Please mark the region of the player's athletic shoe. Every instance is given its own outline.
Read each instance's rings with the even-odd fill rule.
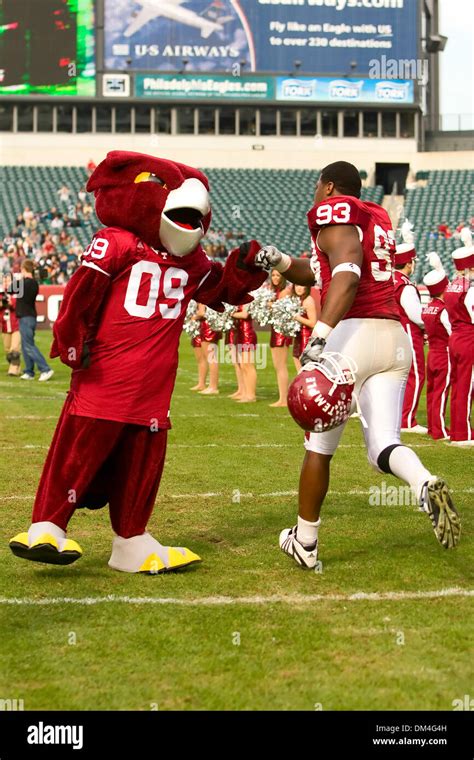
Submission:
[[[460,537],[461,529],[460,517],[453,502],[446,482],[440,478],[436,478],[431,481],[427,481],[423,486],[420,501],[420,505],[430,518],[433,526],[436,537],[442,546],[447,549],[455,547],[459,541]]]
[[[311,549],[306,548],[297,540],[297,525],[289,529],[285,529],[280,533],[279,542],[281,550],[296,561],[298,565],[304,568],[312,569],[316,567],[318,554],[317,541]]]

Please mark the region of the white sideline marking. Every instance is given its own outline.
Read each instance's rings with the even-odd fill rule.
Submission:
[[[162,500],[171,499],[223,498],[231,499],[233,494],[230,492],[202,492],[204,493],[162,494],[157,497]],[[268,498],[291,497],[299,495],[297,490],[290,490],[288,491],[279,491],[264,493],[240,493],[240,498],[248,499],[259,498]],[[352,489],[348,491],[329,490],[328,495],[338,496],[357,495],[371,495],[372,491],[360,489]],[[35,494],[30,495],[24,494],[15,495],[0,496],[0,503],[5,501],[26,500],[31,500],[35,498]],[[470,494],[474,493],[474,487],[462,489],[450,489],[455,494],[465,493]]]
[[[259,606],[277,604],[299,605],[304,604],[312,604],[323,601],[340,602],[365,601],[398,601],[431,599],[451,597],[474,597],[474,589],[449,588],[445,589],[426,591],[359,592],[348,594],[317,594],[305,595],[301,594],[237,597],[218,596],[191,598],[161,597],[137,597],[109,595],[100,597],[52,597],[40,599],[32,598],[16,598],[0,597],[0,605],[25,606],[50,606],[67,604],[88,606],[111,603],[143,605],[209,606],[250,605],[255,605]]]

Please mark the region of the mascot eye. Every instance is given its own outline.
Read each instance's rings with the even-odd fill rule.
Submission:
[[[142,172],[135,177],[134,183],[153,182],[158,184],[166,188],[166,183],[160,178],[157,175],[150,172]]]

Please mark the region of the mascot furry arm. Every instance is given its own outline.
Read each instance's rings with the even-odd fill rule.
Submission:
[[[168,250],[160,238],[165,235],[170,222],[166,204],[169,192],[182,186],[184,168],[188,179],[195,177],[208,187],[207,179],[202,173],[168,160],[131,152],[112,151],[97,168],[88,181],[87,190],[95,193],[97,216],[106,227],[123,228],[123,220],[127,218],[127,228],[147,244],[158,250]],[[60,311],[53,330],[54,338],[50,354],[52,358],[59,356],[62,362],[74,369],[88,366],[88,342],[93,339],[101,308],[110,284],[110,278],[90,266],[81,266],[67,285]],[[223,311],[223,302],[237,305],[250,302],[253,298],[247,294],[264,283],[267,273],[254,266],[254,259],[261,245],[253,239],[231,252],[224,267],[218,262],[212,262],[209,274],[194,295],[195,299],[218,311]],[[210,211],[199,221],[203,237],[209,226],[211,215]],[[131,209],[140,209],[140,215],[130,213]]]

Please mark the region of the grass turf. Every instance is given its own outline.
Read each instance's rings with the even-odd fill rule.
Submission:
[[[461,546],[448,553],[437,544],[428,519],[412,506],[370,506],[368,490],[385,480],[368,466],[358,420],[350,420],[333,465],[332,490],[325,505],[320,540],[321,573],[303,572],[277,550],[278,531],[295,523],[297,481],[302,457],[302,435],[285,410],[267,406],[276,396],[269,351],[267,368],[259,370],[258,403],[241,406],[225,397],[235,389],[233,368],[221,366],[221,396],[204,398],[188,391],[195,380],[195,365],[188,338],[184,337],[172,413],[173,424],[164,476],[150,530],[165,543],[188,546],[203,557],[204,563],[185,572],[155,577],[120,574],[106,567],[112,541],[107,512],[78,510],[70,525],[70,536],[81,543],[85,556],[71,567],[61,568],[23,562],[9,553],[8,538],[28,527],[37,480],[68,385],[69,370],[55,361],[55,378],[47,385],[0,377],[0,506],[1,512],[0,597],[23,599],[104,597],[108,595],[193,600],[214,597],[263,597],[264,603],[195,606],[105,603],[93,605],[56,604],[45,606],[1,605],[0,699],[24,699],[25,709],[364,709],[451,709],[452,701],[472,691],[472,600],[468,597],[404,600],[339,600],[269,602],[266,597],[367,592],[410,592],[473,587],[472,494],[473,453],[414,435],[405,436],[432,471],[449,477],[464,522]],[[38,342],[46,354],[51,334],[42,331]],[[384,477],[388,485],[396,485],[394,478]]]

